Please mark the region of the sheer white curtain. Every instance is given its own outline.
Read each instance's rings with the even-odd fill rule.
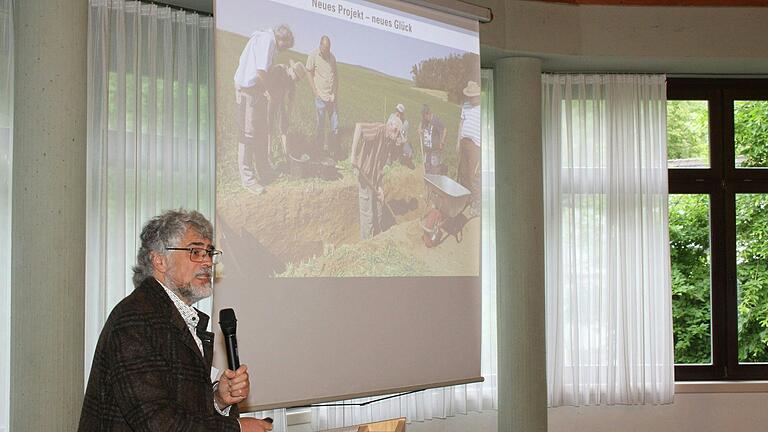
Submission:
[[[495,207],[495,195],[493,121],[493,76],[491,70],[483,70],[481,83],[482,93],[483,130],[482,161],[483,188],[482,193],[483,217],[482,248],[482,322],[481,373],[485,379],[484,383],[479,383],[426,390],[413,394],[373,403],[364,407],[350,406],[328,407],[314,407],[311,411],[312,430],[316,431],[399,417],[406,417],[408,422],[429,420],[491,409],[498,409],[497,390],[496,308]],[[361,403],[376,399],[374,397],[343,401],[343,403]]]
[[[13,25],[13,0],[0,0],[0,253],[5,257],[0,265],[0,432],[9,431],[10,371],[10,357],[11,289],[10,285],[11,265],[11,215],[13,148],[12,142],[13,136],[14,52]]]
[[[91,357],[101,329],[111,309],[133,290],[131,267],[135,262],[139,234],[143,223],[163,210],[181,207],[197,209],[210,217],[213,213],[213,168],[212,51],[212,19],[140,3],[117,0],[91,0],[89,17],[88,94],[88,168],[86,275],[86,370],[90,367]]]
[[[546,325],[548,400],[550,406],[573,405],[656,404],[672,402],[674,389],[674,372],[667,203],[668,195],[666,156],[666,88],[664,75],[546,75],[542,77],[545,193]]]
[[[150,218],[167,209],[178,208],[197,209],[210,218],[214,215],[215,175],[214,127],[213,32],[212,18],[134,1],[114,0],[90,0],[88,43],[88,170],[86,276],[86,329],[85,366],[87,378],[99,333],[111,309],[133,290],[131,267],[135,262],[139,234],[143,224]],[[277,431],[284,426],[284,416],[273,413]],[[210,299],[197,306],[210,312]]]

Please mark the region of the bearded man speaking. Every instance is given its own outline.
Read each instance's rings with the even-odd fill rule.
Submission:
[[[212,294],[212,271],[222,252],[212,245],[212,225],[200,212],[179,210],[166,212],[150,220],[143,228],[133,279],[135,290],[113,309],[102,331],[96,348],[79,424],[79,431],[223,431],[264,432],[272,429],[270,422],[252,418],[239,419],[236,405],[248,396],[250,385],[247,366],[243,365],[235,371],[225,370],[216,382],[212,382],[213,333],[207,331],[209,317],[191,305]]]

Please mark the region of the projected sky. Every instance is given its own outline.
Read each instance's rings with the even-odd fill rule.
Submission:
[[[306,54],[318,47],[317,32],[328,35],[333,42],[333,50],[338,62],[357,64],[400,78],[412,80],[411,67],[422,60],[431,57],[444,57],[454,54],[461,54],[465,51],[410,37],[404,42],[405,32],[393,33],[369,27],[361,24],[355,19],[343,19],[322,15],[280,3],[266,1],[246,2],[242,3],[242,13],[217,21],[217,28],[247,37],[255,30],[271,28],[280,24],[289,23],[294,30],[295,41],[294,50]],[[436,27],[445,25],[410,15],[406,15],[411,21],[428,22]],[[314,29],[310,33],[303,29]],[[379,6],[375,7],[385,10],[390,10]],[[373,31],[377,36],[371,37]],[[475,36],[467,35],[468,39]],[[370,4],[365,1],[360,4]],[[404,47],[398,50],[398,46]]]

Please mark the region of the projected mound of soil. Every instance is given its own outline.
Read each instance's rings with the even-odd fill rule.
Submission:
[[[422,240],[421,216],[428,210],[423,185],[422,171],[395,165],[385,177],[384,186],[387,202],[393,213],[384,212],[384,231],[367,241],[360,238],[357,180],[351,172],[343,172],[340,180],[283,180],[270,185],[266,194],[255,196],[244,189],[219,198],[217,218],[221,246],[239,256],[252,255],[259,268],[258,272],[279,277],[313,277],[477,275],[479,270],[480,219],[470,218],[456,236],[449,235],[436,247],[427,249]]]

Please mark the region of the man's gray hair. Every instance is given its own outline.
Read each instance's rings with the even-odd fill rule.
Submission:
[[[294,43],[294,37],[292,32],[289,26],[285,24],[279,24],[274,30],[275,38],[282,41],[284,49],[289,49],[293,47]]]
[[[166,247],[184,247],[178,244],[190,228],[195,231],[201,236],[210,240],[213,234],[213,228],[210,222],[199,212],[181,209],[167,211],[147,222],[143,228],[141,235],[141,245],[137,255],[137,263],[133,268],[133,282],[135,287],[139,286],[145,279],[154,275],[154,267],[152,263],[151,254],[153,252],[163,255],[167,255]]]

